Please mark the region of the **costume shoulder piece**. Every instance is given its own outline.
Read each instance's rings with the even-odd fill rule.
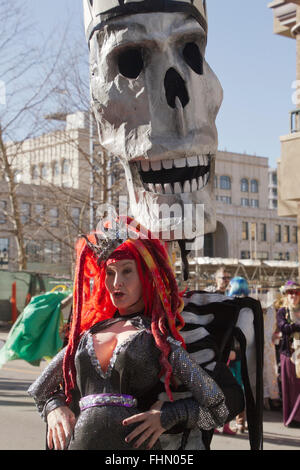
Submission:
[[[240,342],[242,354],[242,375],[245,392],[247,418],[249,429],[249,437],[251,449],[256,450],[262,448],[263,385],[262,373],[263,367],[263,313],[259,301],[248,297],[244,298],[229,298],[219,294],[200,291],[190,291],[185,296],[185,305],[182,315],[185,321],[185,326],[181,333],[186,343],[188,352],[196,362],[210,371],[214,371],[218,364],[227,362],[233,336]]]

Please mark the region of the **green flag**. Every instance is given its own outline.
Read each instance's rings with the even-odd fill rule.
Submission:
[[[9,333],[6,343],[0,350],[0,367],[10,360],[22,359],[33,365],[39,365],[41,360],[45,357],[54,357],[62,347],[63,341],[59,334],[59,329],[62,318],[60,306],[62,301],[72,292],[67,290],[62,292],[58,291],[51,292],[33,297],[30,302],[19,316]]]

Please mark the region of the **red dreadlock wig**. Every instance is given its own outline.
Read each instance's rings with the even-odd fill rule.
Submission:
[[[165,386],[168,396],[172,401],[172,394],[170,388],[172,369],[168,359],[170,351],[170,345],[166,338],[171,335],[185,346],[184,342],[178,331],[185,325],[181,314],[183,307],[182,293],[179,292],[172,265],[165,247],[158,239],[151,238],[151,233],[139,225],[134,229],[139,238],[129,238],[118,246],[109,256],[106,261],[99,265],[99,259],[92,246],[97,244],[98,240],[96,234],[92,234],[79,240],[76,246],[77,256],[74,285],[73,304],[73,316],[69,340],[63,364],[65,388],[68,404],[71,400],[71,390],[75,387],[76,377],[74,360],[77,347],[82,333],[101,321],[112,318],[116,312],[116,308],[113,304],[105,285],[106,267],[108,260],[131,259],[135,260],[142,285],[144,304],[144,315],[151,320],[151,330],[157,346],[161,352],[160,362],[162,367],[160,376],[165,376]],[[128,226],[134,222],[128,216],[125,221]],[[120,223],[121,218],[117,218]]]

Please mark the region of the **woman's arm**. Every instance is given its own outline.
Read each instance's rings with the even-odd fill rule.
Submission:
[[[138,426],[126,438],[126,442],[131,442],[134,438],[139,437],[133,447],[138,447],[149,438],[148,448],[152,448],[155,443],[161,434],[170,429],[176,425],[181,424],[188,429],[198,427],[204,430],[212,429],[225,423],[229,413],[225,403],[225,396],[214,380],[200,367],[191,359],[186,351],[182,348],[177,346],[172,351],[169,361],[172,366],[174,376],[192,392],[193,397],[178,400],[171,402],[156,402],[148,412],[137,414],[123,421],[123,425],[129,425],[137,422]]]
[[[49,449],[63,450],[67,447],[73,431],[76,421],[75,415],[66,404],[66,398],[61,386],[63,379],[63,361],[66,347],[59,352],[45,369],[36,381],[29,387],[28,392],[34,399],[39,412],[48,425],[47,434],[47,442]]]
[[[35,401],[38,411],[44,419],[46,421],[48,413],[59,406],[65,406],[66,403],[64,394],[61,388],[61,386],[63,379],[63,361],[66,347],[57,354],[34,383],[30,387],[28,390],[29,395],[32,396]]]
[[[225,403],[225,397],[222,391],[214,380],[197,364],[192,360],[187,352],[182,347],[176,347],[169,357],[169,361],[172,367],[174,376],[178,378],[183,385],[192,393],[192,397],[164,403],[161,412],[161,422],[163,427],[167,430],[178,424],[182,423],[188,428],[193,428],[197,426],[201,429],[206,430],[212,429],[225,423],[229,413]]]
[[[287,318],[286,317],[286,310],[285,308],[278,310],[277,317],[277,324],[278,328],[282,333],[290,335],[291,334],[297,331],[300,331],[300,323],[298,322],[291,322],[293,323],[288,322]]]

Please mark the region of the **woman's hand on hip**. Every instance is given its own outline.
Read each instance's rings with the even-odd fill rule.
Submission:
[[[148,449],[152,448],[159,438],[166,430],[161,426],[161,422],[160,418],[161,414],[162,401],[157,401],[150,409],[149,411],[138,414],[124,420],[123,420],[122,424],[125,426],[130,425],[136,423],[141,423],[126,437],[125,441],[128,443],[130,442],[138,436],[140,437],[136,441],[133,446],[135,448],[139,448],[148,438],[149,440],[147,447]]]
[[[47,438],[47,442],[49,449],[61,450],[65,450],[68,446],[70,440],[76,423],[76,418],[74,414],[68,406],[62,406],[55,409],[49,413],[47,419],[48,427]]]

